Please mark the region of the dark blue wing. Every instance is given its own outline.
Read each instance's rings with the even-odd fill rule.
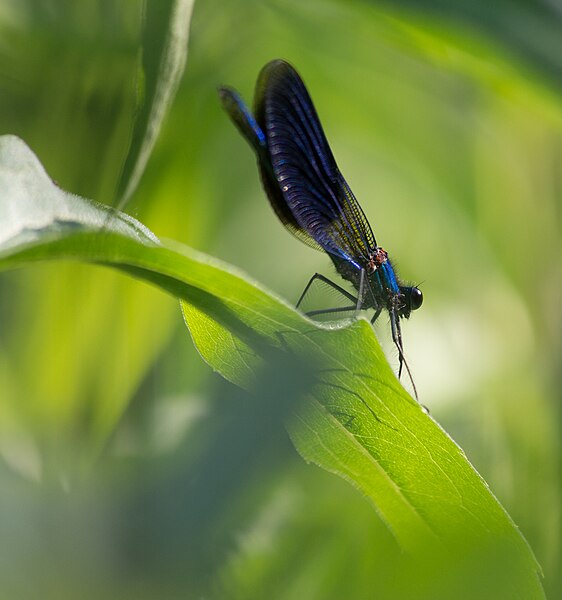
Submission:
[[[272,167],[268,146],[265,134],[236,91],[226,86],[221,86],[218,91],[221,103],[238,129],[250,144],[254,150],[258,159],[258,164],[263,185],[271,204],[280,220],[294,235],[307,244],[317,249],[322,250],[321,246],[299,225],[284,198],[278,183]]]
[[[298,229],[299,237],[308,236],[327,252],[340,256],[362,268],[376,248],[376,241],[366,217],[338,168],[323,131],[313,104],[304,84],[292,66],[280,59],[267,64],[260,74],[256,88],[255,107],[256,121],[265,133],[274,177],[282,193],[269,198],[274,203],[285,202],[286,208],[275,207],[278,214],[288,207],[293,217],[292,222],[285,223],[291,230]]]

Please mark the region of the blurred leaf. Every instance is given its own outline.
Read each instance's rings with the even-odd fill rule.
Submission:
[[[401,548],[413,559],[425,557],[429,551],[447,562],[450,580],[440,580],[444,598],[466,588],[466,574],[474,572],[474,556],[485,556],[480,577],[471,583],[472,592],[486,598],[492,572],[508,597],[542,598],[542,591],[537,574],[539,567],[519,531],[458,447],[405,391],[392,372],[367,320],[337,326],[317,325],[226,266],[189,249],[165,247],[142,225],[130,217],[62,191],[50,180],[36,158],[20,139],[7,135],[0,140],[0,268],[7,269],[46,259],[70,259],[108,265],[154,284],[182,299],[183,313],[195,343],[204,359],[224,377],[246,388],[260,380],[261,366],[278,370],[275,378],[267,378],[281,398],[285,393],[293,406],[300,405],[289,425],[293,441],[305,459],[339,475],[361,490],[371,500]]]
[[[10,434],[3,437],[2,456],[10,456],[9,465],[20,473],[19,446],[32,447],[41,458],[37,469],[41,477],[75,480],[83,469],[88,471],[127,408],[149,391],[155,391],[153,370],[158,358],[170,345],[170,338],[179,320],[176,303],[150,287],[141,285],[106,269],[85,269],[83,265],[69,264],[19,271],[8,276],[0,290],[0,298],[10,300],[2,312],[1,368],[10,378],[0,377],[3,420],[10,419]],[[165,35],[155,27],[142,28],[143,0],[120,3],[92,0],[75,3],[65,0],[44,4],[29,0],[7,0],[0,11],[0,117],[2,133],[13,133],[26,140],[60,186],[109,205],[116,201],[116,188],[130,144],[138,104],[137,89],[142,35],[148,52],[148,34]],[[117,322],[126,324],[119,337],[112,336]],[[24,433],[33,430],[32,441]],[[167,194],[153,193],[159,200]]]
[[[483,0],[459,0],[453,3],[443,0],[426,0],[422,3],[411,0],[400,0],[396,3],[385,0],[368,0],[376,4],[387,7],[392,10],[397,10],[411,18],[420,18],[426,21],[425,26],[430,30],[435,29],[435,23],[442,23],[437,26],[449,39],[462,40],[461,29],[474,29],[495,42],[499,41],[516,57],[522,59],[537,72],[542,74],[547,83],[555,82],[559,93],[562,89],[562,55],[559,50],[560,46],[560,24],[562,17],[560,5],[555,2],[532,2],[525,0],[514,2],[503,0],[492,4]],[[455,23],[460,29],[453,35],[447,34],[443,24],[445,20],[449,22],[449,31]]]
[[[123,207],[138,185],[161,128],[164,119],[173,101],[182,76],[187,58],[188,48],[189,29],[194,0],[173,0],[165,2],[155,2],[150,0],[147,4],[144,22],[143,50],[143,76],[144,90],[142,108],[137,116],[134,128],[131,147],[127,156],[118,188],[118,206]]]

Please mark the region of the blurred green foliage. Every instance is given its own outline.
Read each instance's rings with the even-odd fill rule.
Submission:
[[[211,0],[194,6],[187,71],[140,186],[126,208],[160,236],[181,240],[239,266],[289,299],[295,299],[314,270],[327,272],[327,259],[294,241],[276,221],[261,191],[252,155],[218,107],[216,85],[234,84],[249,100],[258,70],[270,59],[281,56],[296,65],[310,89],[339,164],[370,219],[378,240],[398,261],[404,278],[422,282],[426,303],[405,327],[406,348],[423,402],[463,448],[525,534],[544,569],[547,595],[562,595],[560,497],[561,310],[560,215],[562,129],[561,16],[554,2],[412,2]],[[43,265],[0,277],[0,578],[3,597],[152,597],[329,598],[367,598],[390,591],[401,576],[391,570],[389,535],[366,502],[343,482],[301,463],[281,430],[260,439],[225,466],[216,447],[228,429],[232,446],[241,448],[251,432],[264,431],[264,415],[248,407],[253,400],[209,372],[187,338],[176,303],[157,291],[111,272],[77,265]],[[143,29],[143,2],[5,0],[0,8],[0,132],[22,136],[62,188],[108,203],[114,203],[142,94],[141,51],[161,45],[162,28]],[[428,558],[428,582],[439,582],[444,572]]]

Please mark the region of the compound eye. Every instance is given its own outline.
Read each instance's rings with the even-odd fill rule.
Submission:
[[[410,297],[411,309],[416,310],[420,308],[423,302],[423,295],[420,289],[414,286],[411,290]]]

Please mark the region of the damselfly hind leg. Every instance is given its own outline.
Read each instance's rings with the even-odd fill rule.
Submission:
[[[315,273],[311,278],[300,297],[296,305],[298,309],[309,291],[314,281],[318,280],[326,284],[353,303],[353,305],[333,308],[313,310],[305,313],[308,316],[314,316],[340,312],[347,312],[356,311],[359,300],[345,289],[321,274]]]

